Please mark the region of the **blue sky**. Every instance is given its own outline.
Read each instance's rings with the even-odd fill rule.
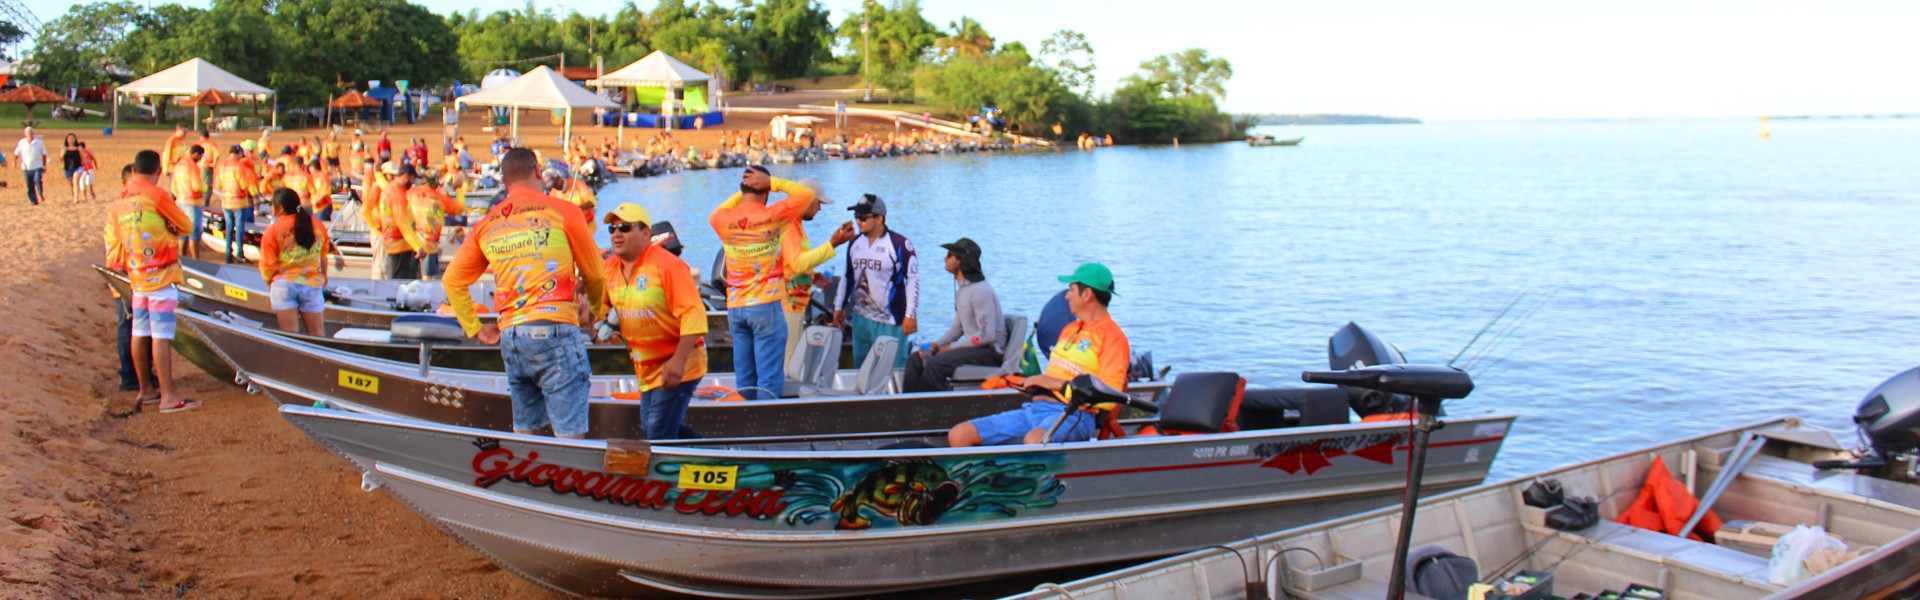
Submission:
[[[1230,59],[1236,71],[1223,105],[1234,112],[1382,114],[1440,120],[1583,118],[1746,117],[1768,114],[1875,114],[1920,112],[1920,78],[1914,77],[1910,61],[1919,54],[1920,0],[1866,0],[1811,2],[1800,0],[1589,0],[1585,2],[1357,0],[1335,2],[1294,0],[1182,2],[1146,1],[924,0],[926,17],[943,27],[965,15],[980,21],[1000,41],[1020,40],[1032,47],[1059,28],[1085,32],[1095,50],[1101,89],[1107,89],[1150,57],[1196,46]],[[592,13],[616,11],[620,3],[604,0],[542,0],[535,6]],[[440,13],[477,7],[484,11],[521,6],[519,2],[483,3],[455,0],[414,0]],[[65,11],[71,0],[26,0],[43,22]],[[838,20],[858,7],[860,0],[823,0]]]

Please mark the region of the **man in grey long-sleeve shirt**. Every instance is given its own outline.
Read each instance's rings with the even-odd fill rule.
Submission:
[[[908,362],[904,376],[904,391],[909,392],[947,391],[951,389],[950,378],[958,366],[970,364],[992,366],[1002,363],[1002,352],[1009,344],[1000,305],[993,289],[985,280],[980,261],[981,251],[978,245],[967,237],[941,246],[949,251],[945,259],[945,270],[954,275],[956,283],[955,318],[949,329],[926,350],[913,353]]]

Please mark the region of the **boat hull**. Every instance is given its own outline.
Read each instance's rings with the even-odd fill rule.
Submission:
[[[644,467],[621,476],[607,471],[609,444],[516,436],[287,405],[282,415],[316,440],[363,468],[367,482],[383,487],[437,526],[503,567],[557,591],[595,596],[665,596],[685,592],[711,596],[783,598],[866,595],[879,591],[934,587],[1022,573],[1175,553],[1278,527],[1307,523],[1395,502],[1404,482],[1406,428],[1390,423],[971,449],[872,450],[896,439],[827,439],[761,444],[654,444]],[[1509,414],[1454,419],[1437,437],[1426,480],[1437,490],[1463,487],[1483,480],[1512,419]],[[964,501],[928,518],[927,504],[900,500],[888,513],[882,483],[899,482],[955,492]],[[714,491],[688,485],[685,474],[701,469],[737,469],[737,489]],[[1329,451],[1346,447],[1386,449],[1385,455]],[[781,451],[788,448],[841,448],[837,451]]]

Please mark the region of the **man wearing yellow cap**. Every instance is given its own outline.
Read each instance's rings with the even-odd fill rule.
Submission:
[[[616,330],[626,344],[643,393],[641,411],[646,435],[650,441],[698,437],[683,421],[693,393],[707,370],[704,338],[708,330],[705,312],[692,272],[682,260],[651,239],[649,214],[637,203],[623,203],[605,216],[613,252],[606,258],[608,318],[600,332],[603,339]]]

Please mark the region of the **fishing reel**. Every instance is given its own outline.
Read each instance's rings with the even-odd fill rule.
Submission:
[[[1869,392],[1856,409],[1853,419],[1864,441],[1860,459],[1820,461],[1813,463],[1817,468],[1835,470],[1854,470],[1873,477],[1906,482],[1920,481],[1920,367],[1915,367],[1890,378]]]

